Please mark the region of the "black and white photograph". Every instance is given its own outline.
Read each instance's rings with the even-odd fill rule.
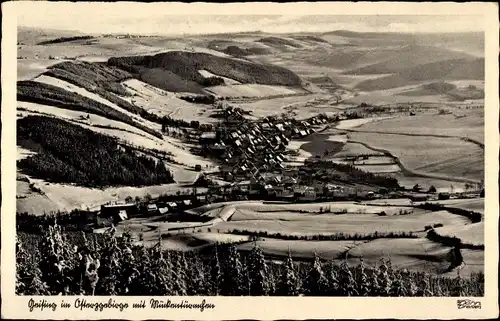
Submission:
[[[486,109],[498,110],[498,99],[487,100],[485,16],[478,14],[391,14],[390,10],[366,14],[336,14],[334,10],[305,15],[298,11],[230,14],[227,8],[204,14],[169,12],[154,4],[141,4],[103,3],[37,3],[17,13],[15,105],[4,107],[14,111],[15,179],[8,188],[15,192],[15,213],[1,213],[15,218],[15,279],[15,295],[24,297],[75,296],[92,301],[92,297],[190,297],[190,302],[212,297],[453,297],[451,309],[478,310],[485,295],[485,215],[498,219],[498,205],[485,206],[486,185],[485,122],[495,122],[492,137],[498,161],[498,120],[489,118]],[[493,188],[488,200],[496,202],[498,190]]]

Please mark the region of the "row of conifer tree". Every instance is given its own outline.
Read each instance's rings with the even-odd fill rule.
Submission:
[[[481,296],[484,292],[484,274],[476,274],[466,277],[444,277],[393,268],[390,261],[382,261],[376,266],[369,267],[362,261],[354,265],[335,261],[323,261],[317,256],[310,262],[295,262],[290,254],[283,262],[275,262],[266,257],[256,241],[250,251],[239,251],[236,245],[219,244],[198,252],[170,251],[162,249],[160,240],[153,248],[135,244],[127,232],[118,237],[113,227],[100,238],[82,233],[79,241],[70,240],[60,227],[56,225],[50,227],[37,245],[18,238],[16,269],[16,292],[20,295],[168,295],[281,296]]]

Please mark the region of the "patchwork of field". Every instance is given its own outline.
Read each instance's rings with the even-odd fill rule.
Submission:
[[[483,213],[484,213],[484,209],[485,205],[484,202],[484,198],[480,199],[456,199],[444,200],[438,201],[438,203],[444,206],[445,206],[464,209],[476,212]]]
[[[407,176],[400,172],[398,173],[391,173],[390,175],[398,180],[399,185],[408,189],[413,188],[417,183],[421,188],[422,190],[426,191],[432,186],[436,187],[437,192],[462,192],[466,191],[464,182],[458,182],[453,180],[453,177],[449,180],[438,179],[432,178],[422,177],[409,175]]]
[[[229,233],[233,230],[275,233],[280,233],[284,235],[307,235],[337,233],[354,234],[369,234],[375,231],[382,232],[422,232],[427,225],[442,224],[446,226],[461,226],[469,222],[466,218],[452,214],[446,211],[428,212],[404,206],[398,207],[390,207],[358,204],[347,202],[334,202],[298,204],[291,204],[265,203],[257,201],[253,202],[235,202],[210,205],[189,211],[213,218],[221,217],[223,211],[228,208],[235,208],[230,214],[212,227],[219,232]],[[382,216],[378,215],[382,212],[386,213]]]
[[[372,150],[361,144],[353,142],[347,142],[343,147],[340,152],[335,153],[334,157],[337,158],[347,157],[351,156],[368,155],[385,155],[381,152],[380,152]]]
[[[24,198],[18,198],[16,202],[18,212],[26,212],[37,215],[41,215],[47,213],[61,211],[70,211],[74,209],[91,209],[96,208],[105,203],[123,201],[129,196],[135,198],[136,196],[143,197],[150,194],[153,198],[165,193],[174,194],[178,191],[191,191],[191,187],[183,187],[177,184],[169,184],[141,187],[116,187],[101,189],[84,187],[66,184],[60,184],[48,183],[39,179],[29,178],[30,182],[35,184],[34,186],[42,191],[43,195],[37,192],[33,192],[29,187],[29,183],[24,181],[16,181],[17,195]],[[198,188],[199,193],[206,190],[203,188]]]
[[[225,202],[207,205],[194,209],[190,210],[190,212],[201,214],[211,210],[218,209],[228,206],[233,206],[240,210],[252,211],[258,213],[264,213],[261,215],[269,215],[273,212],[294,212],[302,214],[319,214],[321,208],[330,210],[330,214],[326,213],[325,215],[333,215],[332,213],[338,212],[354,214],[376,214],[385,211],[387,215],[397,214],[401,210],[413,210],[409,207],[395,208],[387,208],[383,206],[371,206],[350,202],[332,202],[310,203],[300,203],[294,204],[274,202],[252,201],[238,201],[234,202]]]

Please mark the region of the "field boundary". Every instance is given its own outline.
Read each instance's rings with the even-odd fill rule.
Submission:
[[[434,179],[446,180],[447,181],[465,183],[471,183],[476,184],[481,182],[476,180],[458,177],[453,178],[448,176],[417,171],[410,169],[401,161],[399,157],[398,157],[393,154],[388,150],[382,148],[374,147],[366,143],[361,141],[351,140],[347,140],[348,143],[355,143],[363,145],[365,147],[375,151],[384,153],[385,155],[393,158],[398,166],[400,167],[403,174],[409,176],[413,176]]]
[[[482,143],[476,140],[472,139],[468,137],[448,135],[432,134],[407,133],[397,132],[387,132],[371,130],[365,130],[347,129],[343,129],[343,130],[351,132],[369,133],[373,133],[387,135],[399,135],[403,136],[424,137],[447,138],[454,138],[464,140],[464,141],[472,143],[479,146],[480,148],[484,149],[484,143]],[[357,127],[360,127],[366,124],[362,124]]]

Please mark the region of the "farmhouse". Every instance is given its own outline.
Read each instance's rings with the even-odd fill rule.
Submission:
[[[100,216],[104,218],[114,218],[119,219],[126,216],[128,218],[138,215],[139,212],[136,204],[130,203],[126,204],[101,205]]]
[[[159,213],[158,208],[156,204],[148,204],[147,207],[147,211],[148,215],[154,215],[158,213]]]

